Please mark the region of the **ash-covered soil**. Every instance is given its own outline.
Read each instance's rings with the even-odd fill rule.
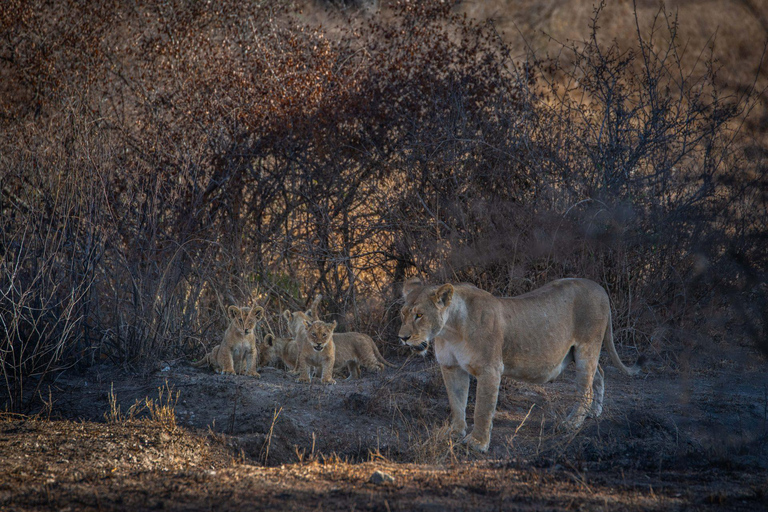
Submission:
[[[62,376],[51,386],[52,419],[6,416],[0,423],[0,510],[169,508],[178,510],[242,508],[246,509],[465,510],[536,510],[545,509],[636,510],[721,508],[764,511],[768,505],[768,378],[765,361],[747,348],[734,358],[708,357],[684,371],[658,367],[639,377],[628,378],[604,360],[606,379],[605,409],[600,419],[589,419],[578,433],[563,431],[558,425],[575,398],[571,371],[555,383],[538,386],[503,380],[489,454],[469,453],[447,435],[448,402],[435,358],[396,361],[400,367],[350,381],[337,378],[338,385],[302,384],[280,369],[262,368],[260,378],[221,375],[193,368],[185,361],[162,363],[157,371],[143,377],[106,366],[96,367],[79,376]],[[132,403],[150,398],[159,401],[158,387],[178,393],[174,411],[178,427],[150,419],[146,410],[127,420]],[[376,469],[387,472],[395,481],[378,485],[367,481]],[[119,405],[121,413],[108,423],[105,414]],[[471,394],[468,420],[473,411]]]

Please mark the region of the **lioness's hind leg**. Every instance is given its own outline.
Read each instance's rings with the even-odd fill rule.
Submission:
[[[593,400],[590,415],[591,417],[595,418],[599,417],[602,412],[603,407],[604,389],[604,373],[602,368],[598,363],[597,367],[597,371],[594,376],[593,385]]]
[[[583,346],[577,347],[574,353],[574,357],[577,374],[576,383],[579,396],[577,403],[566,419],[566,426],[571,429],[578,429],[582,424],[592,406],[594,394],[593,389],[593,381],[597,372],[600,345],[597,345],[597,351],[591,346]]]

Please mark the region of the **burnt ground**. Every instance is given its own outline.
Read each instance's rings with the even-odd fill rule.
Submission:
[[[143,376],[106,366],[94,367],[82,376],[61,375],[51,387],[52,406],[35,417],[3,416],[0,420],[0,510],[128,510],[158,508],[181,510],[213,509],[378,510],[698,510],[705,509],[764,510],[768,508],[768,375],[764,359],[742,346],[725,357],[713,353],[687,364],[687,370],[661,365],[631,379],[603,360],[606,377],[605,410],[599,419],[588,420],[578,433],[563,432],[558,425],[575,398],[571,371],[548,385],[527,385],[504,380],[488,455],[476,455],[453,443],[447,434],[448,403],[435,358],[399,360],[401,367],[332,386],[300,384],[282,370],[264,367],[261,379],[218,375],[193,368],[184,361],[163,362],[157,371]],[[391,475],[395,481],[378,485],[367,481],[376,469]]]

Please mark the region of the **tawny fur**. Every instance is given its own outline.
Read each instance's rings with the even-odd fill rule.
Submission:
[[[335,384],[333,377],[336,350],[333,340],[333,332],[337,322],[327,323],[320,321],[306,323],[304,329],[298,331],[297,342],[300,348],[298,369],[299,375],[298,382],[311,382],[311,369],[319,367],[321,382],[327,384]]]
[[[602,411],[604,381],[599,359],[602,346],[606,347],[615,365],[629,375],[639,373],[639,367],[627,368],[618,357],[613,340],[609,297],[601,285],[585,279],[562,279],[518,297],[498,298],[470,284],[427,286],[417,279],[410,279],[403,286],[402,326],[399,333],[400,340],[425,355],[429,342],[433,342],[437,360],[440,365],[452,412],[452,431],[461,438],[466,435],[466,409],[470,374],[478,379],[473,431],[465,440],[474,449],[487,452],[502,375],[529,382],[542,383],[554,380],[571,361],[575,362],[580,399],[566,421],[570,428],[578,428],[588,414],[597,417]]]
[[[210,367],[218,373],[229,374],[243,374],[258,377],[257,367],[259,356],[256,344],[255,327],[257,322],[263,318],[263,308],[257,306],[253,308],[230,306],[227,311],[229,320],[229,324],[224,334],[222,343],[216,346],[198,362],[191,364],[197,368]]]
[[[373,371],[381,371],[383,366],[396,367],[382,356],[375,343],[368,335],[356,332],[338,333],[333,332],[332,337],[335,356],[334,370],[339,371],[345,368],[349,371],[349,378],[360,378],[361,374],[360,370],[361,366]],[[290,312],[286,310],[283,315],[288,324],[289,332],[297,339],[304,339],[307,327],[317,320],[310,316],[310,312]],[[301,349],[301,343],[285,341],[280,343],[279,354],[288,369],[297,368],[294,362]],[[313,306],[317,303],[320,296],[315,299]]]
[[[349,371],[349,378],[361,378],[360,366],[376,372],[381,371],[384,366],[393,367],[397,366],[387,361],[380,353],[372,338],[366,334],[355,332],[347,332],[345,333],[333,333],[332,338],[335,345],[335,369],[339,370],[346,367]]]
[[[277,337],[270,334],[265,337],[263,346],[260,352],[260,366],[274,365],[280,361],[288,371],[292,373],[298,369],[299,346],[295,338]]]

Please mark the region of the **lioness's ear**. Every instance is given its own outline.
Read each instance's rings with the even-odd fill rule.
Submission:
[[[451,302],[454,290],[452,284],[444,284],[437,289],[430,297],[438,308],[446,308]]]
[[[423,286],[422,280],[418,277],[412,277],[404,282],[402,291],[403,299],[412,291]]]
[[[289,324],[292,320],[292,316],[291,312],[287,309],[283,311],[283,317]]]
[[[228,316],[233,320],[237,318],[240,314],[240,310],[237,306],[231,305],[228,308]]]
[[[264,338],[264,343],[271,347],[274,343],[274,335],[270,334],[267,334]]]
[[[249,316],[253,317],[255,321],[259,321],[263,319],[264,317],[264,308],[260,306],[255,306],[249,311]]]

